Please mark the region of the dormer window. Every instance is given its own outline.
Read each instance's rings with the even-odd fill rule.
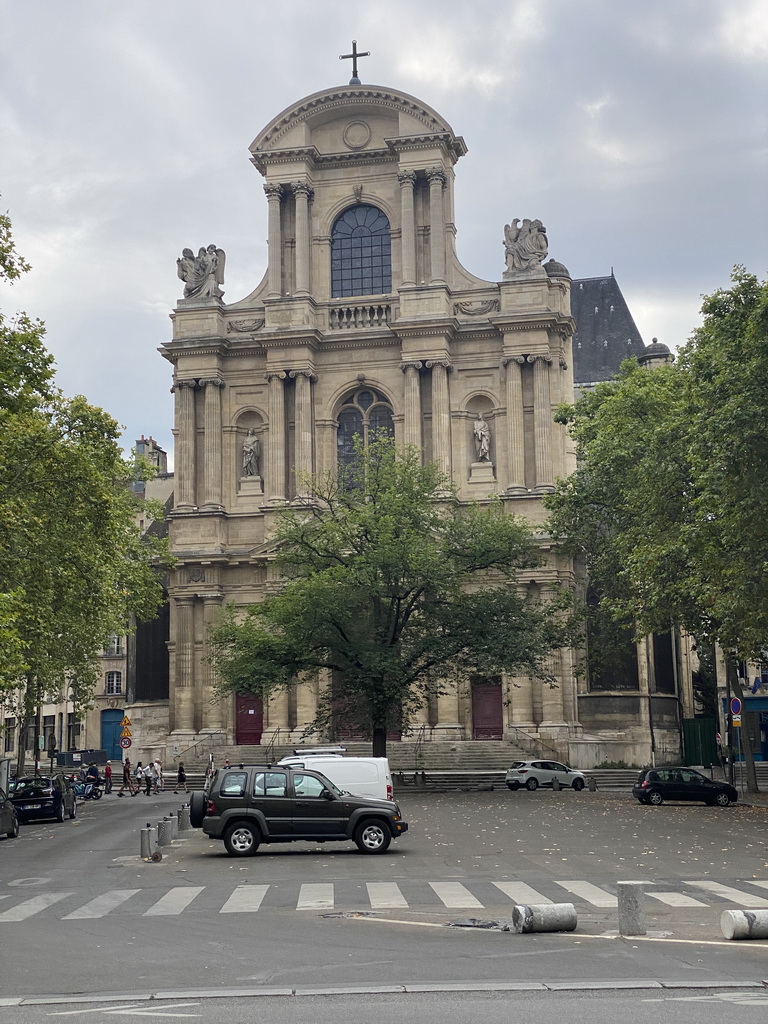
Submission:
[[[391,237],[389,220],[383,212],[368,204],[359,204],[346,210],[336,221],[332,230],[331,247],[332,297],[337,298],[365,295],[388,294],[391,290]]]

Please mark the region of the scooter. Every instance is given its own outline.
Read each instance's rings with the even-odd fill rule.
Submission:
[[[103,794],[100,788],[101,780],[95,781],[88,778],[84,781],[77,778],[72,778],[72,785],[77,796],[87,800],[89,799],[100,800]]]

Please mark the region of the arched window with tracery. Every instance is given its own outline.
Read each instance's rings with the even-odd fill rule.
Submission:
[[[355,455],[355,438],[359,437],[363,445],[367,446],[372,435],[379,432],[392,436],[394,432],[394,426],[392,409],[386,398],[379,392],[369,387],[361,387],[346,397],[338,415],[338,429],[337,436],[339,467],[348,467],[353,464]]]
[[[359,204],[348,209],[338,217],[332,229],[331,250],[332,298],[364,295],[388,294],[391,290],[391,237],[389,220],[382,211],[368,204]]]

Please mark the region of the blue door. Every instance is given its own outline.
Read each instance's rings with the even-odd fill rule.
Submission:
[[[101,747],[106,753],[108,760],[122,760],[122,750],[120,746],[121,722],[124,716],[124,710],[110,709],[101,712]]]

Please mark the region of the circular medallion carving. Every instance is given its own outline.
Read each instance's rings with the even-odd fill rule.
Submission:
[[[367,145],[371,138],[371,130],[367,123],[363,121],[357,120],[348,123],[343,133],[343,140],[349,149],[362,149]]]

